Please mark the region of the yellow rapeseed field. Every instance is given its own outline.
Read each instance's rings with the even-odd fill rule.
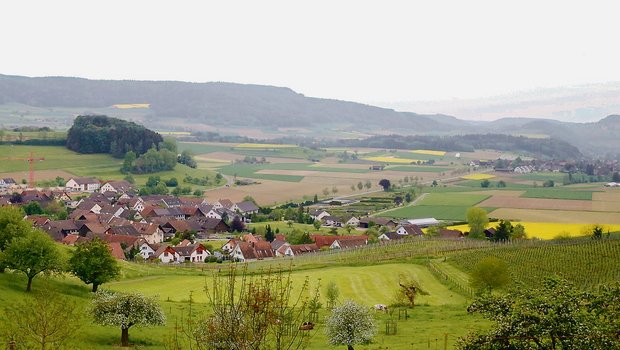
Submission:
[[[411,153],[421,154],[430,155],[443,156],[447,153],[444,151],[426,150],[412,150]]]
[[[479,174],[473,174],[462,176],[461,178],[469,180],[479,180],[490,179],[496,177],[493,175],[487,174],[483,174],[477,173]]]
[[[146,103],[142,103],[144,104],[116,104],[111,107],[113,107],[119,109],[125,109],[144,108],[150,108],[150,104]]]
[[[243,143],[235,145],[235,148],[242,148],[263,149],[267,149],[286,148],[293,148],[298,147],[297,145],[287,144],[268,144],[248,143]]]
[[[392,157],[385,156],[381,157],[377,156],[378,157],[365,157],[361,159],[366,160],[377,162],[388,163],[396,163],[409,164],[415,162],[417,163],[420,160],[411,159],[407,159]]]
[[[524,226],[526,234],[528,238],[537,238],[547,240],[557,238],[562,238],[583,236],[587,236],[591,234],[594,224],[563,223],[539,222],[518,222],[514,221],[512,225],[520,224]],[[605,235],[608,232],[616,232],[620,231],[620,225],[611,225],[601,224]],[[464,231],[462,232],[469,231],[468,225],[449,226],[449,228]],[[497,223],[490,223],[487,227],[493,227],[497,226]]]

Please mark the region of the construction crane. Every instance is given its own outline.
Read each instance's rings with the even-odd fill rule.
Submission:
[[[46,159],[43,157],[36,158],[34,157],[32,152],[30,152],[30,156],[27,158],[22,158],[10,157],[0,158],[0,160],[24,160],[28,161],[29,165],[29,178],[28,187],[34,190],[35,186],[34,175],[34,170],[33,165],[35,161],[42,161]]]

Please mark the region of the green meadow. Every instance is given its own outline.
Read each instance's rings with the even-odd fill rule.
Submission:
[[[35,179],[37,179],[37,170],[57,170],[79,176],[95,177],[103,181],[123,179],[126,175],[119,172],[122,164],[122,159],[117,159],[105,154],[80,154],[72,151],[62,146],[38,146],[16,145],[0,145],[0,158],[26,158],[32,153],[35,158],[43,157],[45,160],[34,162]],[[208,187],[187,184],[183,184],[182,179],[187,175],[194,177],[202,177],[207,176],[213,179],[216,173],[209,170],[191,168],[181,164],[177,164],[174,170],[149,174],[133,175],[137,185],[144,185],[149,176],[155,175],[165,179],[176,177],[180,185],[195,188],[206,188]],[[0,164],[0,173],[27,172],[29,168],[28,162],[23,160],[11,160],[1,159]]]
[[[414,205],[409,205],[378,214],[382,217],[401,218],[410,219],[432,217],[439,219],[455,221],[462,221],[466,219],[466,213],[469,208],[490,197],[486,195],[462,193],[429,193],[421,200]],[[490,212],[491,208],[485,208]]]

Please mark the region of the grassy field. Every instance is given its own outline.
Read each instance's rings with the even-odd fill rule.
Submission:
[[[104,154],[80,154],[69,150],[61,146],[36,146],[14,145],[0,145],[0,154],[16,158],[28,157],[31,151],[35,157],[44,157],[45,160],[36,162],[34,166],[35,174],[35,180],[47,180],[52,179],[59,175],[64,178],[67,173],[77,176],[84,176],[95,177],[103,181],[121,179],[126,176],[119,171],[123,161]],[[192,185],[182,183],[182,179],[187,175],[194,177],[201,177],[208,176],[213,179],[215,175],[213,171],[191,168],[181,164],[177,164],[174,170],[151,174],[133,175],[137,185],[144,185],[150,175],[156,175],[165,180],[175,176],[182,186],[190,186],[194,188],[207,188],[209,187]],[[23,173],[24,179],[29,166],[27,161],[20,160],[1,160],[0,165],[0,174]],[[40,176],[39,170],[59,170],[58,175],[51,171],[44,172],[46,179]],[[15,178],[17,182],[22,178]]]
[[[460,221],[465,220],[467,210],[472,206],[483,201],[489,197],[488,195],[476,194],[454,193],[428,193],[417,205],[403,207],[388,211],[378,215],[382,217],[405,218],[410,219],[432,217],[444,220]],[[493,210],[488,207],[487,210]]]
[[[552,180],[556,182],[562,182],[566,174],[557,172],[543,172],[539,173],[531,173],[527,174],[519,175],[514,178],[524,180],[538,181],[543,182],[548,180]]]
[[[560,188],[536,188],[528,189],[523,195],[523,197],[532,198],[562,199],[585,200],[592,200],[592,195],[593,191],[587,191],[567,189],[565,186]]]
[[[426,195],[422,201],[418,205],[426,206],[443,205],[449,204],[451,206],[473,206],[483,201],[489,197],[488,195],[476,194],[472,194],[458,193],[454,194],[444,193],[431,193]]]
[[[401,208],[377,215],[383,217],[398,218],[415,219],[432,217],[440,220],[457,221],[464,221],[466,218],[466,213],[470,206],[449,206],[445,205],[431,206],[422,205],[420,206],[412,206]],[[494,210],[494,208],[482,208],[490,212]]]
[[[382,348],[389,349],[426,349],[429,341],[435,344],[435,339],[439,339],[442,345],[444,333],[448,333],[450,345],[454,344],[457,337],[465,335],[468,331],[487,327],[487,322],[466,313],[467,298],[450,290],[433,276],[424,265],[408,263],[393,263],[370,266],[344,266],[292,272],[292,278],[295,290],[307,277],[312,288],[320,280],[323,287],[332,280],[336,283],[341,293],[340,301],[351,299],[370,307],[376,303],[391,303],[400,278],[406,277],[415,278],[429,295],[418,296],[417,307],[409,311],[409,319],[398,320],[398,334],[389,336],[384,335],[385,321],[392,316],[381,313],[375,313],[379,332],[372,344],[355,348],[366,350]],[[195,303],[191,306],[194,314],[204,318],[210,311],[203,290],[205,283],[210,283],[210,273],[193,270],[184,271],[164,269],[155,266],[124,264],[124,270],[129,270],[127,277],[103,286],[103,288],[119,291],[136,291],[155,296],[160,302],[167,316],[167,325],[162,327],[142,328],[131,328],[129,340],[141,349],[164,350],[163,339],[172,333],[175,321],[187,316],[190,292]],[[71,345],[71,349],[108,349],[117,345],[120,335],[119,329],[91,324],[87,317],[84,321],[85,326],[77,335]],[[47,283],[41,278],[35,280],[34,291],[55,289],[87,308],[90,302],[91,294],[86,286],[72,277],[50,279]],[[9,304],[21,299],[24,295],[25,278],[18,274],[6,273],[0,275],[0,302]],[[307,349],[323,349],[328,345],[320,321]],[[328,314],[323,308],[320,313],[320,320]]]

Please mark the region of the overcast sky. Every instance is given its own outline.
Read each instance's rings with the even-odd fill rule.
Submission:
[[[568,1],[435,1],[293,1],[150,1],[123,0],[119,1],[34,1],[21,0],[0,2],[2,44],[0,54],[0,73],[33,76],[56,75],[108,79],[180,80],[197,82],[222,81],[286,86],[306,95],[366,102],[428,100],[483,97],[536,88],[620,80],[620,47],[618,43],[618,5],[611,2],[583,1],[573,4]]]

